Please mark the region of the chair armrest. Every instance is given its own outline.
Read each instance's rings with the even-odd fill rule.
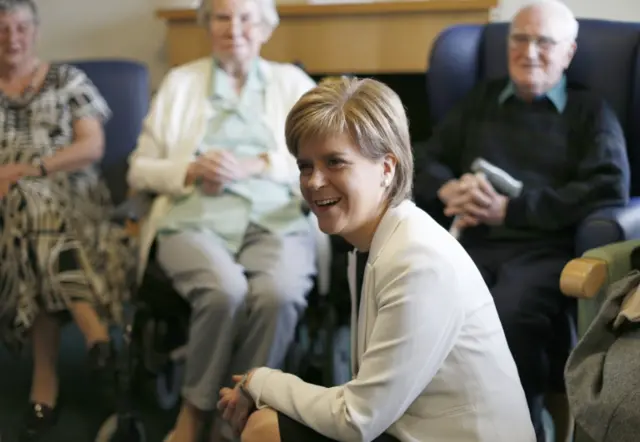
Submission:
[[[114,209],[110,218],[112,222],[123,225],[129,222],[137,222],[143,219],[149,211],[152,203],[154,199],[154,195],[149,193],[139,193],[133,195],[126,200]]]
[[[580,298],[590,299],[599,294],[604,286],[609,282],[614,282],[622,278],[631,271],[631,253],[636,247],[640,247],[640,240],[628,240],[589,250],[582,257],[571,260],[565,265],[560,278],[560,288],[565,295]]]
[[[566,296],[589,299],[594,297],[600,291],[607,279],[607,264],[604,260],[582,257],[571,260],[565,266],[561,274],[560,283],[561,290]]]
[[[633,198],[626,207],[610,207],[601,209],[593,213],[583,220],[578,229],[576,236],[576,243],[577,255],[581,255],[588,250],[594,249],[609,244],[627,240],[640,239],[640,198]]]

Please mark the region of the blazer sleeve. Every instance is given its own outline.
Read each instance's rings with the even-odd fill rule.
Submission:
[[[297,184],[299,181],[299,171],[296,159],[289,151],[284,141],[284,136],[281,136],[282,141],[276,150],[268,153],[268,167],[264,174],[268,178],[276,182],[287,184]],[[316,84],[306,73],[296,66],[288,64],[282,72],[282,78],[277,79],[283,83],[282,90],[289,91],[285,99],[285,106],[283,123],[282,127],[278,129],[284,133],[284,120],[291,109],[304,93],[315,87]]]
[[[189,193],[193,187],[184,185],[190,159],[167,158],[167,140],[163,129],[174,122],[169,122],[174,94],[174,84],[177,79],[170,72],[162,83],[153,100],[149,114],[146,116],[137,146],[129,159],[128,184],[133,190],[178,196]]]
[[[465,313],[450,277],[454,271],[447,262],[436,262],[414,245],[380,263],[380,275],[375,275],[378,313],[367,349],[363,356],[356,378],[342,386],[327,388],[306,383],[293,375],[262,367],[254,372],[248,389],[258,406],[270,406],[331,439],[343,441],[370,441],[384,432],[400,418],[431,381],[454,346],[463,324]]]

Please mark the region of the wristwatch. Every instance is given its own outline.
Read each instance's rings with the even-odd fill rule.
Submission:
[[[44,177],[48,175],[48,172],[41,157],[36,157],[32,162],[32,166],[37,167],[40,172],[40,177]]]
[[[250,414],[257,410],[257,405],[255,401],[251,395],[246,388],[246,384],[249,376],[249,371],[243,375],[240,381],[237,385],[242,395],[248,401],[249,405],[248,413]]]
[[[246,388],[246,384],[249,376],[249,372],[245,373],[241,379],[238,384],[238,386],[243,394],[247,395],[248,397],[252,397]]]

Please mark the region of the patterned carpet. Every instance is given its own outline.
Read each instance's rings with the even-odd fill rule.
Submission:
[[[85,365],[84,344],[78,330],[68,325],[64,330],[60,360],[61,392],[60,402],[62,406],[60,420],[56,428],[43,442],[93,442],[99,428],[112,411],[95,402],[95,395],[91,387]],[[24,357],[18,359],[7,354],[5,350],[0,348],[0,442],[14,442],[27,402],[30,383],[31,365],[30,359],[26,353]],[[168,412],[161,410],[148,398],[144,401],[139,401],[139,411],[145,426],[149,442],[160,442],[173,423],[176,411]]]

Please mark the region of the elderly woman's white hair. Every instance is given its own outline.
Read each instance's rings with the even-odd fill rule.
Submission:
[[[275,0],[248,0],[255,2],[258,6],[262,19],[262,23],[267,27],[269,32],[273,32],[279,24],[279,15],[276,7]],[[212,0],[201,0],[198,13],[199,19],[202,24],[206,24],[211,16]]]
[[[32,14],[34,22],[37,24],[39,23],[39,16],[37,4],[32,0],[0,0],[0,13],[5,12],[11,12],[19,8],[23,7],[29,9]]]
[[[514,16],[514,18],[525,12],[532,10],[540,10],[554,17],[562,28],[562,31],[566,39],[574,42],[577,38],[579,30],[579,24],[574,14],[568,6],[563,2],[559,0],[534,0],[522,6]]]

